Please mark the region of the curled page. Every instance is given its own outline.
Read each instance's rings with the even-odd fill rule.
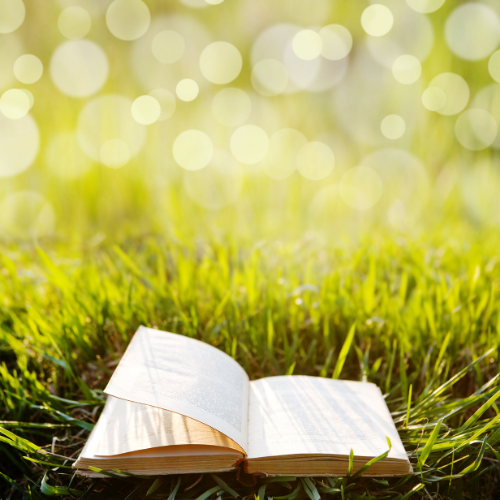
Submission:
[[[118,455],[131,452],[155,448],[189,445],[205,445],[228,448],[245,453],[240,447],[225,435],[202,423],[180,414],[143,404],[139,404],[109,396],[115,400],[113,411],[107,422],[107,428],[95,451],[95,455],[106,456]]]
[[[224,434],[238,444],[243,450],[247,450],[248,399],[249,383],[248,376],[238,363],[229,356],[217,349],[200,341],[176,334],[140,327],[136,333],[105,390],[106,393],[117,398],[160,408],[186,416],[203,423]]]

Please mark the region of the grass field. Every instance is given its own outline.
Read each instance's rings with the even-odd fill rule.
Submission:
[[[58,498],[203,500],[242,497],[246,500],[393,499],[500,499],[500,413],[499,409],[500,271],[500,8],[497,1],[466,2],[433,0],[379,0],[378,14],[362,17],[370,2],[314,0],[314,9],[304,0],[114,0],[0,0],[0,500]],[[92,480],[78,478],[71,469],[105,403],[103,389],[139,324],[201,339],[234,357],[252,378],[291,373],[375,382],[383,392],[416,473],[400,479],[325,478],[238,479],[236,474],[151,478],[131,476]]]
[[[2,436],[1,452],[3,498],[41,498],[41,494],[95,498],[144,498],[150,489],[150,498],[207,498],[208,493],[230,497],[234,490],[242,496],[296,499],[329,495],[355,498],[496,498],[500,490],[498,483],[500,424],[495,400],[499,395],[497,346],[500,317],[497,298],[500,269],[497,257],[498,237],[471,231],[463,238],[440,243],[432,239],[382,236],[340,248],[312,239],[289,243],[270,240],[243,248],[233,241],[208,239],[194,244],[160,236],[147,236],[119,245],[69,252],[66,246],[45,251],[33,246],[7,249],[2,256],[1,358]],[[340,479],[303,481],[290,478],[283,482],[260,481],[252,487],[240,485],[233,474],[220,475],[221,482],[209,476],[183,477],[177,489],[177,479],[80,480],[68,468],[80,450],[104,403],[102,391],[134,330],[141,324],[198,338],[220,348],[238,360],[252,378],[289,373],[330,377],[336,372],[341,378],[372,381],[381,386],[415,470],[415,476],[385,481]]]

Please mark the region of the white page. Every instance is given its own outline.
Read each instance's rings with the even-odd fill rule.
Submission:
[[[355,456],[374,457],[386,452],[388,447],[385,437],[389,437],[392,443],[392,449],[389,457],[406,460],[407,456],[381,392],[375,384],[356,382],[352,382],[305,376],[280,376],[261,379],[250,383],[249,434],[248,459],[255,458],[286,455],[315,454],[349,455],[352,448]]]
[[[153,406],[181,414],[201,422],[223,433],[243,448],[247,449],[248,401],[249,382],[247,374],[236,361],[221,351],[200,341],[179,335],[147,328],[141,326],[136,333],[105,390],[106,393],[120,399]]]

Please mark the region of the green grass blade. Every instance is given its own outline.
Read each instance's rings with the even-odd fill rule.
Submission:
[[[438,438],[439,433],[442,424],[442,420],[439,420],[437,424],[434,428],[431,434],[424,447],[420,452],[418,456],[418,466],[421,472],[426,462],[427,459],[432,450],[432,449]]]
[[[210,475],[219,486],[225,491],[235,498],[239,497],[240,495],[234,490],[227,485],[224,481],[214,474],[210,474]]]
[[[338,379],[342,370],[356,332],[356,323],[353,323],[348,333],[341,350],[336,364],[334,370],[332,377],[334,379]]]
[[[208,490],[199,496],[198,496],[196,500],[205,500],[207,499],[213,494],[223,490],[220,486],[216,486]]]

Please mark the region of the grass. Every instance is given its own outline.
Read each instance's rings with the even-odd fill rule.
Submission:
[[[208,238],[193,245],[171,238],[153,235],[115,245],[75,249],[53,242],[45,252],[37,246],[5,247],[0,260],[0,400],[0,496],[3,500],[53,497],[105,499],[162,498],[173,500],[241,497],[297,500],[327,498],[499,498],[500,415],[496,400],[500,395],[497,345],[500,332],[498,240],[496,234],[471,232],[463,238],[436,241],[432,232],[419,238],[382,235],[351,245],[333,247],[314,238],[290,241],[267,240],[256,245],[237,245],[232,239]],[[77,478],[69,467],[79,453],[104,404],[103,389],[133,333],[140,324],[201,339],[235,357],[252,378],[289,373],[372,381],[381,386],[416,474],[399,479],[340,478],[336,479],[306,478],[259,479],[255,484],[247,477],[237,477],[236,473],[152,478],[130,477],[93,480]]]

